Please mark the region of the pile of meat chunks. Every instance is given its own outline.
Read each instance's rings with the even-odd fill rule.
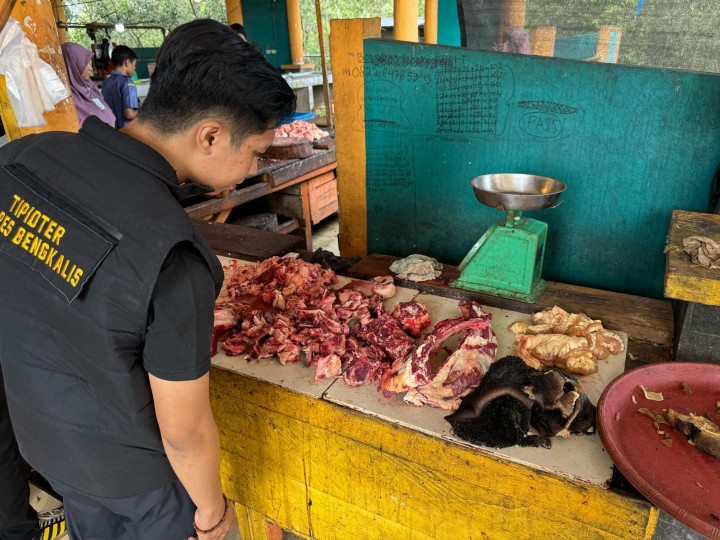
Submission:
[[[384,301],[396,294],[392,277],[382,277],[367,281],[352,281],[340,289],[334,272],[292,257],[274,257],[257,264],[239,264],[235,261],[225,267],[225,284],[216,304],[212,354],[219,344],[228,356],[245,355],[252,359],[277,357],[282,364],[302,362],[316,368],[316,380],[340,375],[349,386],[376,385],[387,397],[402,393],[404,401],[418,406],[425,405],[456,411],[447,418],[457,436],[475,443],[500,447],[514,444],[550,446],[549,436],[594,432],[595,409],[574,378],[556,369],[545,371],[537,369],[518,357],[510,356],[496,362],[497,339],[490,325],[491,317],[476,301],[459,301],[460,317],[442,320],[422,336],[432,323],[426,307],[417,301],[397,303],[391,312],[385,308]],[[445,346],[452,335],[457,345],[452,351]],[[447,355],[438,354],[444,348]]]
[[[341,288],[336,288],[337,276],[330,270],[290,257],[283,258],[273,257],[255,265],[232,263],[225,268],[225,284],[216,304],[213,355],[218,344],[230,356],[246,354],[250,358],[278,358],[282,364],[301,362],[316,368],[316,380],[341,374],[345,382],[350,386],[376,385],[387,395],[406,393],[404,399],[417,405],[427,404],[452,410],[458,409],[461,398],[477,385],[496,356],[497,342],[490,326],[491,315],[484,313],[480,305],[470,301],[460,302],[461,317],[441,321],[417,343],[417,338],[432,324],[426,307],[417,301],[397,303],[391,313],[382,302],[395,294],[392,277],[363,281],[353,281]],[[460,334],[460,343],[440,365],[433,367],[431,358],[450,337]]]

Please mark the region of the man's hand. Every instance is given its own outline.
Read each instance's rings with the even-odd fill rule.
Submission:
[[[203,516],[200,509],[196,510],[194,524],[196,527],[196,536],[187,540],[224,540],[229,533],[235,528],[236,522],[235,510],[233,501],[225,500],[225,508],[217,517],[217,511],[214,516]],[[200,532],[204,530],[209,530],[218,525],[220,522],[220,526],[210,532],[206,533]]]

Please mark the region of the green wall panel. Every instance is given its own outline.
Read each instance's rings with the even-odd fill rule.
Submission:
[[[286,0],[242,0],[242,4],[244,27],[250,41],[257,43],[271,64],[278,68],[282,65],[291,63],[288,29],[287,10]]]
[[[457,0],[438,0],[438,44],[456,46],[461,46],[461,38],[457,4]]]
[[[560,207],[527,214],[550,224],[543,276],[547,279],[661,298],[664,269],[664,242],[672,209],[706,211],[710,180],[720,158],[720,76],[713,75],[581,62],[377,40],[364,41],[365,78],[365,122],[367,154],[368,252],[404,255],[416,252],[430,255],[450,264],[458,264],[485,230],[504,214],[477,203],[468,182],[476,175],[498,172],[519,172],[549,176],[567,183]]]

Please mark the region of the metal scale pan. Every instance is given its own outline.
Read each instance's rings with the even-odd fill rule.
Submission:
[[[555,207],[559,205],[558,199],[566,187],[565,183],[546,177],[524,174],[499,173],[477,176],[471,180],[471,185],[478,201],[485,205],[495,208],[501,211],[529,211]]]

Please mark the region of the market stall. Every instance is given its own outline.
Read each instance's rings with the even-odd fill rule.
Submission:
[[[560,530],[572,536],[604,538],[651,538],[657,526],[658,509],[613,487],[613,466],[597,435],[552,440],[552,449],[514,447],[497,450],[471,444],[456,437],[445,420],[446,410],[408,405],[398,394],[388,399],[374,386],[351,387],[340,377],[315,380],[315,371],[302,362],[282,365],[274,358],[231,357],[220,351],[214,358],[212,378],[213,403],[222,434],[224,480],[228,494],[242,505],[243,526],[258,537],[270,537],[267,520],[303,536],[321,538],[386,538],[400,535],[421,538],[464,538],[483,533],[491,537],[510,533],[517,538],[552,537]],[[629,355],[636,363],[668,353],[672,332],[668,303],[553,283],[535,305],[508,300],[494,300],[448,287],[447,281],[458,274],[457,268],[447,267],[439,278],[419,285],[400,280],[396,295],[384,302],[388,310],[400,302],[420,301],[427,306],[433,322],[459,315],[458,298],[479,298],[490,312],[498,343],[498,357],[513,353],[512,338],[506,327],[513,320],[529,320],[529,312],[559,303],[573,310],[583,306],[613,329],[626,328]],[[625,370],[625,352],[604,360],[597,374],[584,383],[594,403],[608,382]],[[393,257],[373,257],[365,259],[350,272],[366,278],[387,274]],[[638,307],[631,315],[627,310],[628,302]],[[337,288],[350,281],[340,278]]]

